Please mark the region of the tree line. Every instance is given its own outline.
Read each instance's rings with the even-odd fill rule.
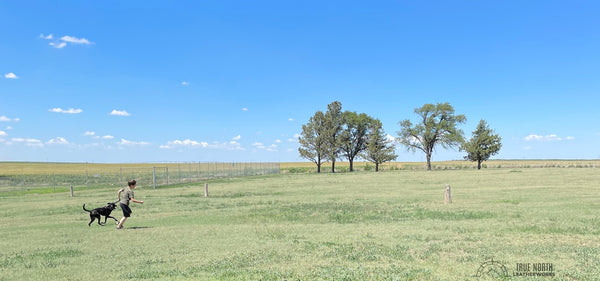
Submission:
[[[381,121],[364,113],[342,111],[342,105],[338,100],[328,104],[326,113],[317,111],[302,128],[302,132],[299,138],[299,152],[301,157],[309,160],[315,163],[320,174],[322,163],[331,162],[331,171],[335,174],[335,164],[337,159],[347,159],[349,163],[349,171],[353,172],[353,164],[356,159],[363,159],[375,164],[375,170],[378,171],[380,164],[397,159],[396,151],[396,144],[402,145],[409,151],[420,151],[426,154],[427,169],[431,171],[431,158],[435,149],[440,146],[445,149],[456,148],[468,154],[464,158],[478,163],[478,169],[482,168],[480,164],[499,152],[501,146],[501,137],[494,132],[485,121],[481,119],[470,140],[465,140],[464,134],[458,126],[466,122],[466,115],[457,115],[450,103],[425,104],[413,111],[420,118],[413,124],[409,119],[398,122],[401,128],[396,138],[391,137],[384,132]]]

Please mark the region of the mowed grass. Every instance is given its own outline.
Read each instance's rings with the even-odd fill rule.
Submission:
[[[600,175],[595,168],[567,169],[563,168],[501,169],[484,170],[396,171],[326,174],[289,174],[209,181],[210,198],[204,198],[204,185],[159,189],[141,186],[136,189],[136,198],[146,201],[143,205],[132,203],[133,215],[122,230],[115,230],[114,221],[103,227],[95,224],[88,228],[89,215],[81,209],[84,202],[88,208],[100,207],[116,198],[116,190],[100,189],[77,192],[72,199],[68,193],[0,197],[0,280],[487,280],[492,278],[474,276],[483,263],[492,259],[505,265],[511,275],[515,271],[517,263],[551,263],[556,277],[506,277],[511,280],[600,280],[600,248],[599,191]],[[444,205],[444,187],[451,184],[453,204]],[[112,213],[121,219],[119,209]]]

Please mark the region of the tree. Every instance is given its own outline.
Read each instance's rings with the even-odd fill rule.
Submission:
[[[362,156],[362,157],[371,162],[375,163],[375,171],[379,171],[379,165],[386,162],[391,161],[396,159],[394,140],[389,140],[382,128],[382,124],[379,119],[374,119],[370,124],[368,131],[366,143],[366,147],[365,151]]]
[[[301,157],[308,159],[317,165],[317,172],[320,173],[322,161],[325,159],[327,148],[325,141],[325,138],[323,130],[323,125],[325,118],[323,112],[317,111],[314,116],[310,118],[308,123],[302,126],[302,132],[299,138],[300,147],[298,149]]]
[[[400,122],[401,129],[398,133],[399,137],[399,142],[406,147],[410,151],[422,150],[426,155],[427,165],[427,170],[431,170],[431,156],[436,146],[439,145],[446,149],[459,146],[464,140],[462,130],[458,129],[457,125],[466,122],[466,117],[463,115],[455,115],[454,109],[447,101],[446,103],[426,104],[414,111],[420,118],[419,122],[414,125],[408,119]]]
[[[472,134],[472,138],[467,142],[463,143],[460,149],[462,151],[466,151],[467,154],[464,158],[471,161],[478,161],[477,170],[481,169],[481,163],[488,160],[492,156],[497,154],[501,148],[501,137],[493,132],[484,120],[481,120]]]
[[[345,156],[349,161],[349,171],[352,172],[354,160],[358,155],[366,149],[367,133],[370,125],[373,121],[373,119],[364,113],[358,114],[355,112],[346,111],[342,113],[343,127],[340,137],[340,145],[342,156]]]
[[[326,158],[332,162],[332,173],[335,173],[335,163],[341,150],[340,147],[341,135],[343,122],[342,117],[341,104],[339,101],[335,101],[327,106],[328,108],[324,116],[323,129],[323,133],[325,145],[325,154]]]

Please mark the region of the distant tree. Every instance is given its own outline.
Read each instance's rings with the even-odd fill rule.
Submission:
[[[375,164],[375,171],[379,171],[379,165],[386,162],[394,160],[398,157],[395,152],[394,140],[389,140],[382,127],[382,123],[378,119],[374,119],[370,124],[368,131],[366,143],[366,148],[362,156],[365,159]]]
[[[456,115],[453,107],[448,103],[437,103],[436,105],[430,104],[426,104],[414,111],[420,118],[419,122],[414,125],[408,119],[400,122],[401,129],[398,133],[400,143],[405,146],[411,151],[421,150],[426,154],[427,166],[427,170],[431,170],[431,156],[437,144],[445,148],[458,147],[464,140],[462,130],[458,129],[457,125],[465,122],[467,118],[463,115]]]
[[[310,118],[308,123],[302,126],[302,132],[299,138],[299,142],[300,146],[299,149],[300,156],[311,161],[316,164],[318,173],[320,173],[322,161],[326,158],[327,149],[327,145],[325,141],[325,136],[323,131],[325,116],[322,111],[317,111],[314,116]]]
[[[343,107],[339,101],[334,101],[327,106],[328,108],[324,116],[323,128],[323,132],[325,144],[325,153],[326,157],[332,164],[332,173],[335,173],[335,163],[341,151],[340,147],[342,127],[343,123],[342,114],[341,108]]]
[[[340,146],[342,155],[348,159],[349,163],[349,171],[352,172],[354,160],[362,152],[366,149],[367,135],[370,124],[373,122],[373,119],[364,113],[358,114],[355,112],[346,111],[342,113],[343,127],[340,137]]]
[[[472,134],[472,138],[468,141],[462,144],[460,150],[468,152],[464,159],[472,161],[478,162],[477,169],[481,169],[481,163],[488,160],[492,156],[498,153],[502,146],[501,141],[501,137],[493,132],[484,120],[481,119],[476,129]]]

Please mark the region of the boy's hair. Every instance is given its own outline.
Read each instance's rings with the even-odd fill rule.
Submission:
[[[131,178],[128,182],[128,186],[136,185],[136,180],[132,179]]]

